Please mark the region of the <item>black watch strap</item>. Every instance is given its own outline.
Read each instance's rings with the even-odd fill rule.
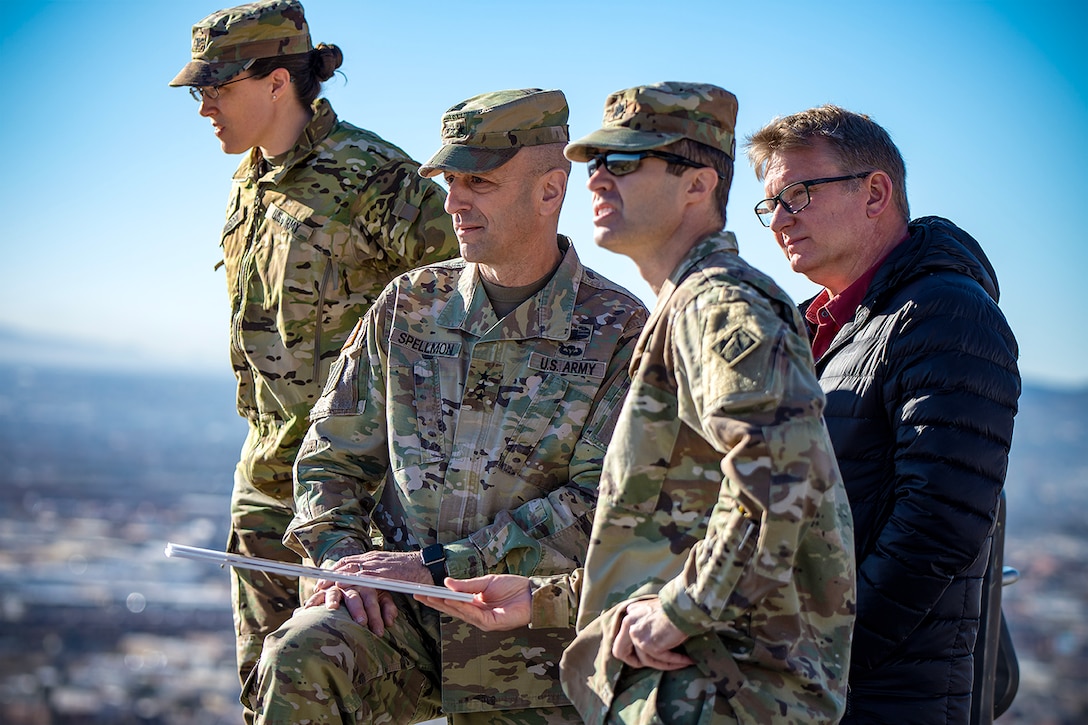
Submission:
[[[440,586],[444,586],[444,580],[447,575],[446,560],[444,547],[440,544],[432,544],[421,549],[421,556],[423,564],[430,572],[435,585]]]

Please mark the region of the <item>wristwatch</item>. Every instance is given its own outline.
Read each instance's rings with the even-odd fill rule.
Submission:
[[[435,585],[438,586],[444,586],[444,580],[448,573],[445,563],[446,559],[444,547],[440,544],[433,544],[422,548],[421,553],[422,563],[430,572]]]

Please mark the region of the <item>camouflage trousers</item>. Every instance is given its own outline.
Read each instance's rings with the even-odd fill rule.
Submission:
[[[725,697],[718,693],[714,682],[694,667],[668,672],[646,668],[634,669],[627,667],[617,684],[617,690],[605,722],[611,725],[722,725],[739,722]]]
[[[266,725],[323,724],[408,725],[442,716],[437,613],[397,598],[400,614],[381,638],[373,635],[367,627],[356,624],[343,609],[330,610],[322,606],[297,610],[286,623],[266,639],[259,664],[243,689],[242,702],[256,713],[255,723]],[[582,722],[573,707],[562,707],[449,714],[448,721],[454,725],[549,725]]]
[[[299,579],[241,569],[231,569],[232,604],[236,639],[237,663],[240,682],[245,682],[258,661],[264,639],[286,621],[300,604]],[[285,501],[258,490],[239,464],[236,470],[230,508],[231,526],[227,552],[293,563],[301,563],[299,555],[282,545],[282,536],[293,516],[292,500]],[[246,713],[246,722],[252,722],[251,713]]]

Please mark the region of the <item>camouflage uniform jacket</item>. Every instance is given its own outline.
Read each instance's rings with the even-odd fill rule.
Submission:
[[[418,165],[397,148],[373,134],[339,121],[326,100],[315,101],[313,118],[280,165],[269,169],[255,148],[234,175],[222,241],[231,312],[230,357],[238,383],[237,402],[239,413],[258,429],[260,443],[243,466],[250,479],[267,488],[277,498],[291,500],[290,469],[307,424],[306,418],[346,337],[388,281],[401,272],[424,263],[455,257],[458,249],[440,186],[417,176]]]
[[[715,677],[741,723],[834,723],[843,712],[855,598],[852,526],[849,505],[821,414],[825,400],[815,377],[803,322],[790,300],[770,279],[741,260],[732,233],[722,232],[697,243],[666,282],[634,354],[631,388],[605,461],[578,617],[579,630],[611,606],[637,596],[657,593],[670,620],[690,637],[684,645],[703,673]]]
[[[460,579],[494,572],[544,576],[570,571],[584,563],[605,450],[629,384],[627,366],[647,313],[636,297],[582,266],[573,247],[563,238],[566,254],[547,286],[499,321],[479,280],[478,266],[458,259],[414,270],[391,283],[349,339],[311,416],[314,421],[300,451],[296,472],[296,516],[284,541],[322,565],[371,548],[367,535],[371,521],[380,529],[385,550],[408,551],[438,542],[445,546],[449,574]],[[558,661],[574,630],[519,630],[489,633],[444,617],[441,626],[442,701],[447,712],[541,707],[567,703],[558,681]]]

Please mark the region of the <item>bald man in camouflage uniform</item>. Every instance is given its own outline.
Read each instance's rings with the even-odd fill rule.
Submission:
[[[324,567],[427,583],[494,572],[550,576],[583,564],[605,449],[628,386],[627,366],[646,315],[636,297],[582,266],[570,240],[556,234],[570,163],[561,155],[567,137],[567,104],[561,92],[530,89],[484,94],[452,107],[442,118],[443,146],[419,173],[444,175],[450,189],[447,200],[464,259],[414,270],[392,282],[351,336],[330,376],[297,462],[296,517],[289,530],[289,544]],[[558,683],[559,658],[574,631],[521,629],[487,636],[399,594],[322,584],[312,599],[266,641],[256,686],[246,692],[261,722],[409,723],[445,714],[455,723],[580,723]],[[382,550],[376,550],[367,534],[373,524],[382,532]]]
[[[221,241],[231,311],[230,357],[237,380],[237,410],[250,424],[234,479],[228,552],[298,563],[299,556],[282,545],[282,537],[293,515],[292,465],[327,373],[352,328],[391,278],[422,263],[453,258],[458,252],[440,186],[417,176],[418,165],[399,149],[374,134],[339,120],[327,100],[317,99],[310,110],[312,117],[291,149],[275,158],[265,158],[258,147],[251,148],[234,174]],[[254,59],[311,53],[313,49],[301,6],[292,0],[274,0],[218,11],[193,26],[193,59],[170,84],[192,86],[206,91],[248,71]],[[300,603],[299,584],[294,578],[234,569],[232,583],[240,678],[244,681],[256,663],[264,637],[283,623]]]
[[[635,351],[631,387],[606,456],[590,548],[584,570],[567,577],[533,577],[527,585],[512,577],[487,577],[468,582],[448,582],[452,588],[481,593],[477,603],[433,602],[435,606],[491,629],[521,620],[538,629],[569,626],[576,617],[579,634],[562,659],[562,684],[587,723],[834,723],[843,714],[855,599],[851,513],[821,413],[824,403],[801,320],[790,298],[769,278],[742,261],[733,233],[722,231],[733,166],[736,98],[726,90],[706,84],[664,83],[614,92],[606,102],[603,128],[566,147],[568,159],[589,162],[596,242],[633,259],[659,299]]]

